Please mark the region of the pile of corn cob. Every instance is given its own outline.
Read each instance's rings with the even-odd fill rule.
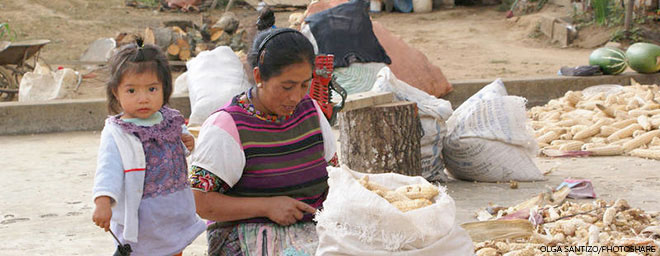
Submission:
[[[605,156],[628,154],[634,156],[660,160],[660,93],[657,85],[643,85],[635,84],[611,93],[602,92],[586,97],[579,91],[569,91],[561,98],[552,100],[545,105],[531,108],[528,113],[539,147],[543,150],[557,150],[565,152],[578,151],[589,151],[590,155]]]
[[[418,184],[402,186],[394,190],[391,190],[384,186],[374,182],[369,181],[369,177],[365,175],[364,177],[358,180],[359,183],[369,190],[377,194],[385,199],[394,206],[401,211],[404,212],[428,206],[433,204],[433,198],[439,194],[438,188],[430,184]]]
[[[489,255],[493,256],[504,255],[508,256],[519,255],[592,255],[587,253],[581,253],[567,252],[568,246],[637,246],[652,247],[656,249],[654,253],[629,254],[628,252],[603,252],[595,255],[660,255],[660,218],[658,213],[647,213],[639,209],[631,208],[625,200],[621,199],[609,204],[602,200],[596,200],[591,203],[579,204],[567,201],[559,206],[547,206],[540,210],[544,223],[536,226],[535,230],[529,238],[506,241],[492,241],[474,242],[476,255],[481,256]],[[556,248],[563,248],[562,252],[558,252]],[[555,248],[555,252],[550,252],[550,248]]]

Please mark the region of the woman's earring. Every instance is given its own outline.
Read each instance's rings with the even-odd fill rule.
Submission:
[[[263,87],[262,86],[262,83],[258,83],[257,86],[259,88]]]

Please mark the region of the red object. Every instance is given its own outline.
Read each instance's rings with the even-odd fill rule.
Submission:
[[[310,94],[311,98],[315,99],[318,103],[321,109],[328,120],[332,119],[333,113],[333,106],[330,101],[329,92],[329,84],[332,79],[333,65],[334,55],[329,54],[327,55],[320,55],[316,56],[315,61],[315,67],[313,73],[313,77],[311,85]]]
[[[64,68],[62,66],[58,66],[57,70],[62,70]]]

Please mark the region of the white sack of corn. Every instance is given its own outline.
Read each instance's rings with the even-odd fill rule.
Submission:
[[[409,101],[417,103],[422,128],[424,132],[420,142],[421,152],[422,176],[430,181],[448,181],[447,175],[443,172],[445,168],[442,159],[442,142],[447,132],[445,121],[451,116],[452,112],[451,102],[441,99],[439,99],[396,78],[396,77],[388,67],[383,67],[378,73],[376,81],[371,90],[377,92],[393,92],[397,100],[404,101]]]
[[[448,172],[453,176],[460,179],[489,182],[517,180],[524,181],[540,180],[544,177],[532,159],[538,150],[536,140],[526,127],[527,119],[525,109],[526,99],[515,96],[508,96],[502,80],[498,79],[472,96],[458,108],[454,112],[447,122],[448,134],[444,139],[443,154]]]
[[[189,121],[189,125],[194,126],[200,126],[211,113],[228,103],[232,98],[240,93],[245,91],[252,86],[249,81],[242,64],[237,55],[228,46],[220,46],[211,51],[204,51],[186,63],[187,69],[186,75],[190,101],[191,105],[191,113]]]
[[[440,187],[440,193],[435,197],[432,205],[409,211],[403,212],[375,193],[367,189],[358,182],[364,175],[368,175],[370,180],[391,189],[406,185],[417,184],[430,184],[423,177],[412,177],[391,173],[381,174],[364,174],[340,168],[328,167],[329,192],[322,209],[316,216],[319,246],[315,255],[371,255],[375,256],[386,255],[439,255],[473,255],[472,241],[467,232],[458,225],[455,218],[456,212],[454,201],[446,192],[444,187]]]

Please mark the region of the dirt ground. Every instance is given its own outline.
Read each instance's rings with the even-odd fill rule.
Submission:
[[[589,55],[592,49],[564,48],[549,43],[536,31],[540,15],[566,15],[566,9],[549,3],[542,12],[506,20],[503,12],[496,11],[496,6],[467,7],[439,10],[424,14],[406,13],[374,13],[372,17],[414,47],[425,53],[432,63],[440,67],[450,81],[460,80],[554,76],[561,66],[587,65]],[[86,74],[90,71],[81,66],[66,65],[78,59],[93,40],[106,37],[113,37],[120,32],[142,32],[146,26],[158,27],[166,20],[190,20],[201,24],[201,13],[162,12],[124,7],[124,0],[91,1],[79,0],[16,0],[0,2],[0,21],[9,23],[12,29],[17,32],[18,39],[50,39],[51,43],[44,48],[41,57],[54,68],[58,66],[72,67]],[[103,85],[108,76],[107,70],[96,70],[95,77],[84,80],[75,98],[90,98],[103,97]],[[241,21],[241,26],[251,26],[256,20],[256,12],[245,5],[233,9]],[[288,12],[276,13],[276,26],[288,26]],[[209,13],[214,17],[220,17],[222,11],[218,9]]]
[[[2,192],[0,203],[0,255],[109,255],[114,249],[112,237],[94,225],[91,220],[93,205],[91,196],[100,132],[74,132],[68,133],[10,136],[0,136],[0,185]],[[544,182],[521,182],[518,189],[511,189],[508,183],[483,183],[456,181],[445,184],[449,195],[454,199],[456,207],[456,221],[460,223],[476,221],[475,213],[486,208],[490,203],[501,206],[512,206],[551,188],[555,188],[566,178],[591,179],[598,198],[607,200],[626,199],[632,206],[648,211],[660,211],[660,200],[657,195],[660,190],[660,172],[657,161],[630,157],[594,157],[596,158],[535,159],[541,171],[551,170]],[[207,242],[203,233],[183,253],[187,256],[205,255]]]

